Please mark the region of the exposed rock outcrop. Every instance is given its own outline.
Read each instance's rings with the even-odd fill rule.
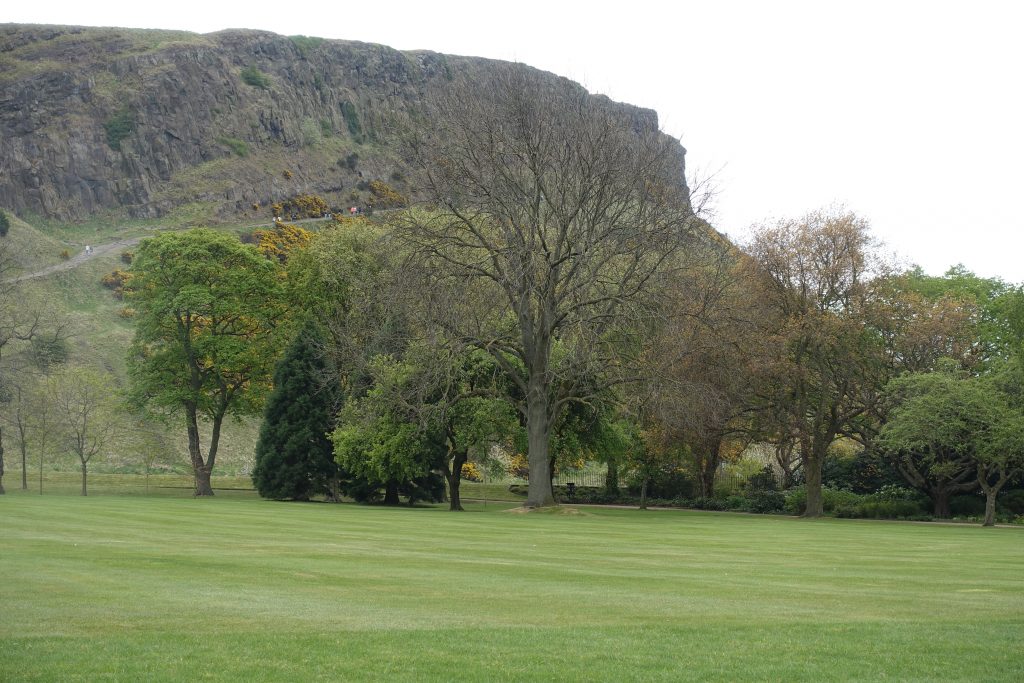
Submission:
[[[321,194],[338,207],[359,201],[361,181],[379,177],[401,185],[405,174],[393,141],[394,132],[457,75],[484,86],[496,62],[424,52],[402,52],[378,45],[282,36],[264,32],[235,30],[203,35],[180,32],[13,25],[0,25],[0,205],[20,215],[70,221],[108,214],[145,218],[176,212],[222,218],[245,214],[266,216],[266,205],[302,191]],[[639,125],[658,126],[655,112],[621,105]]]

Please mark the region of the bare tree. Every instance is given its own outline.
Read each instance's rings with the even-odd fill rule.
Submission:
[[[691,255],[685,287],[671,299],[664,323],[656,332],[651,349],[650,367],[644,382],[639,387],[639,415],[646,425],[656,424],[658,429],[648,430],[660,439],[679,446],[687,445],[701,497],[712,496],[715,476],[721,462],[722,444],[727,440],[747,442],[753,427],[751,416],[756,397],[756,390],[773,351],[766,343],[764,330],[768,313],[750,259],[723,243]]]
[[[18,265],[9,243],[0,239],[0,401],[8,403],[20,389],[14,379],[18,369],[6,361],[5,354],[11,347],[23,346],[25,342],[30,343],[37,342],[44,346],[61,346],[68,333],[68,326],[65,320],[55,315],[45,306],[38,306],[25,299],[14,276]],[[3,468],[2,438],[0,440],[0,494],[4,493],[2,482]],[[23,486],[27,483],[23,469]]]
[[[773,369],[773,379],[765,385],[765,404],[782,442],[791,439],[798,449],[807,485],[806,517],[822,515],[822,470],[829,446],[840,436],[849,431],[849,425],[871,409],[863,395],[875,392],[881,355],[878,337],[868,330],[868,298],[873,243],[865,221],[848,212],[817,211],[796,220],[785,220],[773,225],[761,226],[755,233],[748,250],[766,275],[766,291],[778,314],[777,339],[785,350]]]
[[[561,409],[569,402],[586,400],[629,375],[629,358],[643,341],[643,325],[658,314],[658,292],[663,290],[675,256],[695,233],[706,234],[695,219],[684,179],[684,149],[658,130],[654,114],[617,105],[566,80],[556,80],[520,65],[500,66],[488,92],[470,102],[459,96],[459,81],[428,115],[430,123],[411,134],[408,146],[430,206],[406,213],[396,221],[396,234],[410,255],[406,267],[414,292],[431,299],[421,310],[430,326],[454,340],[489,351],[515,386],[527,430],[530,471],[527,507],[554,505],[549,475],[549,437]]]
[[[47,379],[47,395],[53,407],[57,435],[62,444],[78,458],[81,471],[81,495],[87,496],[87,474],[89,462],[112,442],[117,424],[115,385],[112,377],[104,377],[95,372],[81,368],[66,368]]]

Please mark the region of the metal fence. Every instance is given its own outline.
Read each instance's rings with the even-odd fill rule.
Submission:
[[[588,467],[581,469],[568,469],[557,471],[552,483],[556,486],[563,486],[570,482],[575,483],[576,486],[599,487],[604,486],[606,475],[606,467],[602,466],[600,467]]]

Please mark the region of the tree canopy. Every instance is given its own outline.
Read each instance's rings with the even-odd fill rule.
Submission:
[[[142,242],[132,263],[129,296],[136,313],[136,333],[128,362],[137,400],[159,410],[184,414],[188,436],[189,452],[195,476],[195,494],[212,495],[210,476],[215,464],[222,422],[227,415],[248,415],[258,412],[268,391],[285,319],[282,285],[274,264],[232,236],[204,229],[196,229],[178,233],[165,233]],[[200,442],[200,417],[210,422],[210,438],[205,456]]]

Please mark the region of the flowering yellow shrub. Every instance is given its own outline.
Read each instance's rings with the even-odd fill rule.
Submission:
[[[272,214],[276,217],[319,218],[330,212],[330,207],[321,196],[309,194],[300,194],[281,202],[272,204]]]
[[[368,185],[369,190],[373,196],[369,201],[370,205],[376,208],[392,208],[404,206],[407,204],[406,198],[395,190],[388,184],[380,180],[371,180]]]
[[[527,457],[523,454],[515,454],[510,459],[507,468],[508,473],[513,476],[524,479],[528,479],[529,471],[529,463]]]
[[[479,468],[475,463],[467,462],[463,464],[461,472],[461,478],[469,481],[480,482],[483,478]]]
[[[284,263],[292,250],[303,247],[308,244],[312,237],[312,233],[298,226],[278,222],[272,229],[255,231],[254,236],[257,241],[257,248],[263,255],[269,259]]]

